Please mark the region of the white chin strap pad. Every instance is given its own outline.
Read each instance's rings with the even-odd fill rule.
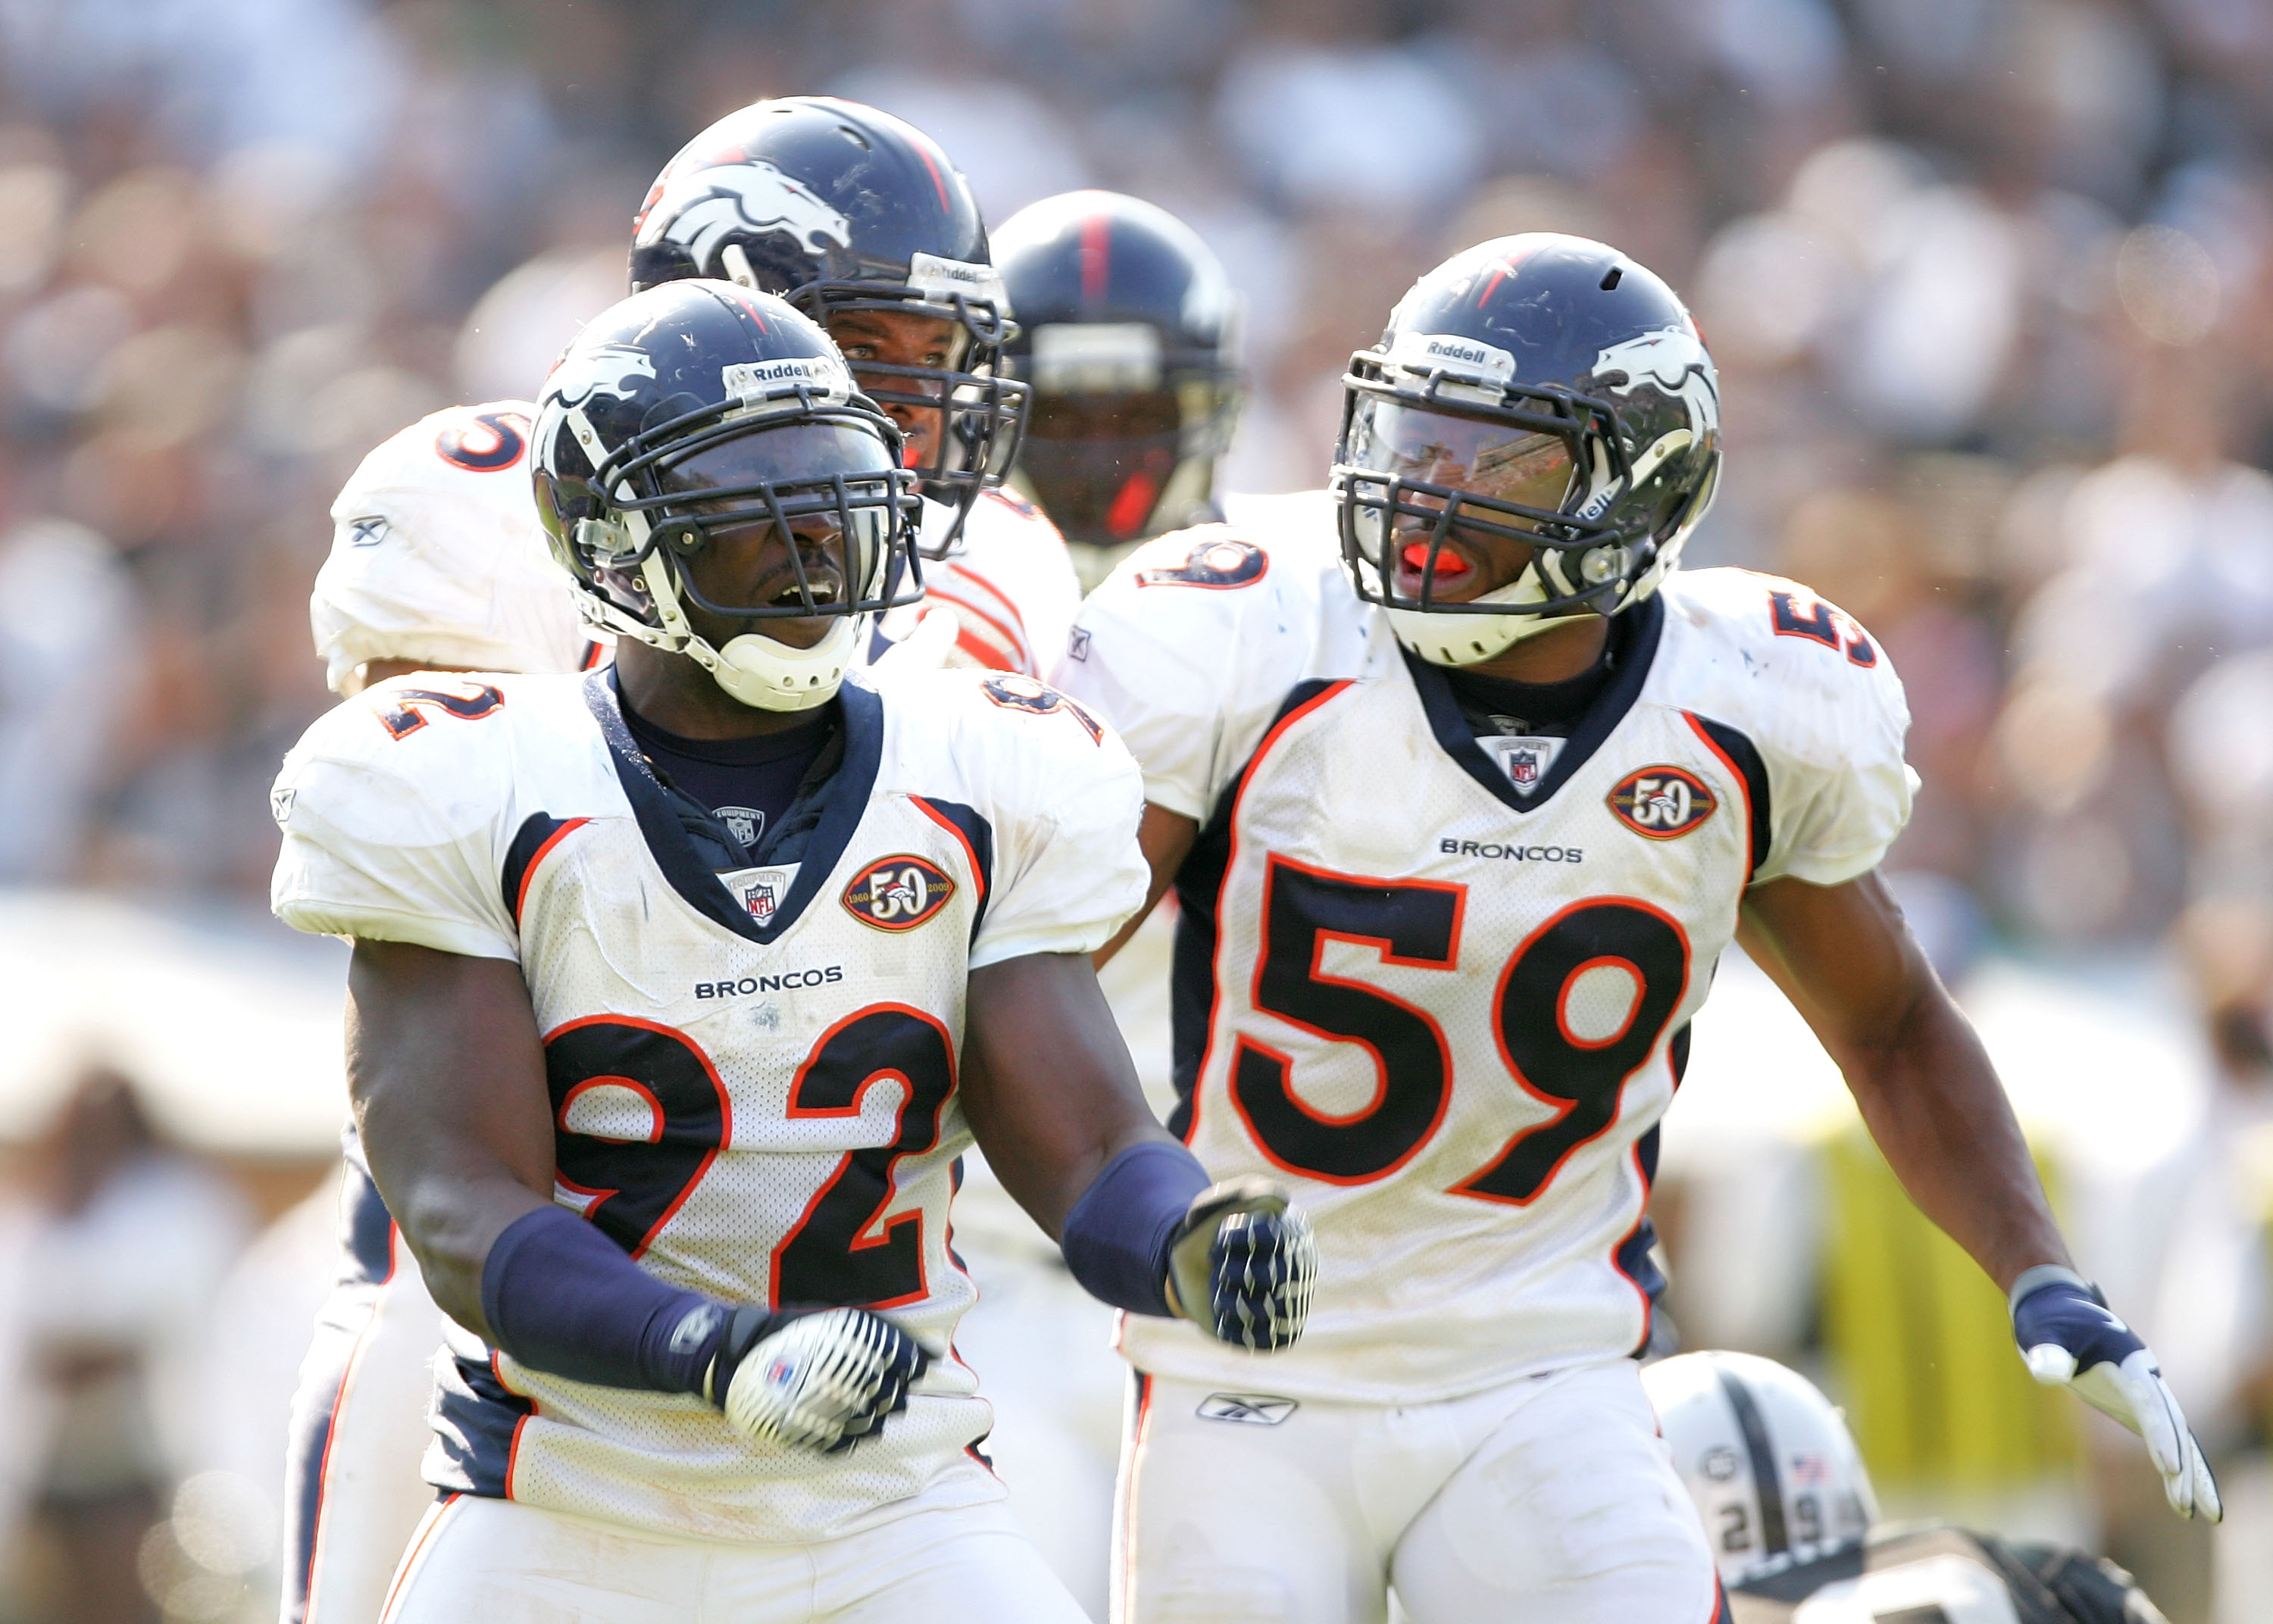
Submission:
[[[851,664],[865,617],[838,617],[825,635],[811,647],[800,649],[761,634],[745,633],[731,639],[723,649],[714,650],[701,638],[691,639],[685,651],[708,670],[723,690],[738,702],[756,708],[781,712],[803,711],[826,703],[836,695]]]
[[[799,648],[761,634],[743,632],[718,650],[692,631],[679,602],[675,587],[661,558],[651,554],[641,565],[641,576],[658,610],[662,628],[631,627],[632,634],[665,651],[683,653],[707,670],[730,698],[750,707],[778,712],[799,712],[825,704],[836,695],[852,662],[867,620],[866,615],[837,617],[823,637],[809,648]]]
[[[1420,658],[1440,666],[1462,667],[1489,660],[1519,642],[1561,623],[1562,617],[1527,614],[1486,615],[1389,609],[1385,611],[1399,641]],[[1534,564],[1527,566],[1517,580],[1475,601],[1481,603],[1513,605],[1544,602],[1549,597]]]

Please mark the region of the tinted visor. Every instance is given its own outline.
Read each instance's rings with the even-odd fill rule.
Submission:
[[[1434,490],[1478,498],[1550,519],[1562,512],[1573,487],[1576,464],[1570,438],[1486,420],[1425,410],[1395,400],[1367,396],[1355,408],[1350,425],[1347,454],[1350,464],[1414,488],[1412,503],[1423,510],[1442,509],[1448,498]],[[1396,523],[1399,532],[1428,528],[1433,521],[1421,514],[1400,512]]]
[[[1035,398],[1020,467],[1045,510],[1067,539],[1095,545],[1114,545],[1142,535],[1166,486],[1174,474],[1184,441],[1182,404],[1174,390],[1163,389],[1129,393],[1042,393]]]
[[[1361,375],[1348,378],[1341,451],[1331,479],[1339,500],[1344,553],[1362,596],[1399,609],[1479,614],[1509,612],[1488,600],[1493,588],[1519,578],[1523,565],[1545,551],[1541,569],[1553,588],[1532,612],[1557,612],[1616,587],[1615,573],[1579,591],[1564,591],[1558,558],[1591,550],[1604,562],[1617,563],[1601,545],[1616,538],[1599,521],[1575,512],[1586,488],[1580,447],[1603,444],[1594,430],[1597,414],[1570,412],[1568,429],[1557,426],[1568,408],[1546,411],[1505,407],[1463,413],[1391,394]],[[1469,569],[1489,560],[1495,577],[1477,590]],[[1451,602],[1437,595],[1438,587],[1464,578],[1470,584]],[[1512,554],[1511,542],[1529,550]]]
[[[889,448],[879,432],[854,422],[821,421],[713,432],[657,459],[661,499],[649,513],[690,602],[720,617],[749,618],[863,613],[882,609],[883,559],[912,532],[915,501],[912,475],[896,468]],[[750,602],[719,602],[721,597],[751,597]]]

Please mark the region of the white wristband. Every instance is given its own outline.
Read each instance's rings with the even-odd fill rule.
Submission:
[[[2032,1267],[2023,1271],[2015,1280],[2008,1296],[2008,1313],[2016,1312],[2019,1305],[2028,1295],[2046,1285],[2055,1283],[2073,1284],[2097,1298],[2099,1294],[2097,1287],[2074,1270],[2064,1266],[2044,1264]]]

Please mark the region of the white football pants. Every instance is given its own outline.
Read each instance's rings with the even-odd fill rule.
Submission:
[[[907,1624],[910,1620],[970,1620],[973,1624],[1085,1624],[1084,1614],[1022,1531],[1004,1502],[914,1511],[872,1530],[810,1545],[743,1545],[679,1538],[501,1500],[454,1496],[435,1505],[414,1537],[383,1614],[383,1624]]]
[[[446,1321],[424,1286],[416,1264],[387,1219],[366,1176],[349,1164],[342,1193],[346,1232],[340,1276],[318,1318],[294,1398],[287,1468],[282,1624],[373,1624],[410,1536],[434,1501],[436,1491],[421,1478],[421,1459],[432,1435],[427,1418]]]
[[[1623,1358],[1519,1381],[1453,1401],[1397,1407],[1272,1399],[1266,1359],[1255,1362],[1253,1387],[1238,1392],[1139,1376],[1116,1503],[1114,1590],[1116,1624],[1383,1624],[1392,1589],[1409,1624],[1470,1624],[1485,1620],[1570,1624],[1707,1624],[1720,1615],[1720,1591],[1707,1541],[1661,1436],[1633,1361]]]

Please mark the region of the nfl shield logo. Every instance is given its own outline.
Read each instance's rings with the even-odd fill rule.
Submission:
[[[1527,797],[1536,792],[1543,784],[1547,775],[1551,771],[1564,741],[1557,736],[1504,736],[1480,738],[1477,742],[1488,757],[1498,765],[1517,793]]]
[[[770,920],[777,906],[778,895],[775,879],[770,876],[764,879],[748,883],[743,888],[743,900],[749,914],[754,921],[761,924]]]
[[[717,816],[738,842],[746,849],[754,849],[764,829],[766,819],[762,810],[729,805],[716,809]]]

